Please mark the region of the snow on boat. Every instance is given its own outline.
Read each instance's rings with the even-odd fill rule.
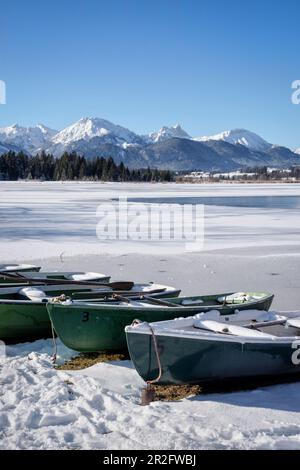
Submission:
[[[268,310],[273,299],[273,295],[264,293],[249,293],[247,301],[243,299],[239,303],[230,301],[226,303],[223,298],[234,294],[227,294],[210,296],[169,298],[163,300],[146,296],[136,300],[121,297],[113,298],[100,302],[83,301],[49,302],[47,306],[48,312],[56,333],[66,346],[77,351],[86,352],[105,350],[119,350],[126,349],[125,326],[131,324],[134,319],[138,318],[144,321],[155,321],[173,319],[180,316],[185,317],[212,309],[212,305],[223,314],[231,314],[237,309],[242,310],[253,308]]]
[[[28,272],[39,272],[41,268],[41,267],[35,265],[23,264],[15,264],[3,265],[4,264],[0,265],[0,271],[3,272],[10,273],[21,272],[23,273]]]
[[[267,376],[278,376],[300,373],[300,311],[278,313],[253,310],[249,310],[223,316],[218,310],[200,314],[191,317],[153,323],[139,322],[125,328],[129,353],[135,367],[140,376],[148,383],[167,384],[190,384],[214,382],[225,380]]]
[[[29,281],[34,281],[37,279],[40,283],[41,281],[54,280],[76,281],[81,282],[93,282],[106,283],[110,281],[110,277],[105,274],[92,272],[63,272],[55,271],[51,272],[37,271],[2,271],[0,267],[0,288],[2,284],[20,284],[25,283]],[[5,277],[6,272],[8,274],[12,273],[14,275]]]
[[[178,295],[180,290],[168,286],[164,286],[152,283],[144,284],[134,284],[130,290],[126,291],[116,291],[110,286],[132,284],[129,282],[117,282],[97,287],[94,283],[89,284],[71,283],[73,282],[61,284],[52,283],[51,285],[23,285],[8,287],[2,287],[0,290],[0,340],[29,339],[45,337],[49,337],[51,333],[51,323],[47,312],[46,303],[54,298],[64,295],[75,301],[85,300],[85,301],[101,303],[107,297],[120,293],[124,296],[133,297],[146,293],[150,296]]]
[[[119,294],[123,296],[129,297],[132,299],[138,299],[142,296],[149,296],[152,298],[165,298],[163,297],[171,298],[178,297],[181,291],[181,290],[174,287],[158,284],[152,282],[147,283],[134,283],[130,290],[124,291],[108,290],[104,288],[100,290],[94,290],[95,293],[107,293],[107,297],[111,294]],[[86,300],[90,302],[93,300],[91,296],[86,299],[84,293],[78,293],[74,298],[78,300],[84,301]],[[95,302],[99,301],[99,295],[94,299]]]

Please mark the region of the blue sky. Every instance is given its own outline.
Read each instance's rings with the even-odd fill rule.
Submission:
[[[39,121],[58,130],[85,116],[103,117],[139,133],[146,133],[165,125],[180,123],[193,136],[215,133],[227,129],[241,127],[256,131],[269,141],[293,147],[300,147],[300,107],[291,103],[291,83],[300,77],[300,2],[295,0],[278,1],[174,0],[62,0],[40,1],[2,0],[0,30],[0,79],[5,80],[7,87],[7,105],[0,105],[0,125],[12,124],[33,125]]]

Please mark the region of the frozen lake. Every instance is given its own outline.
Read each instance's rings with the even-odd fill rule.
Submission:
[[[128,202],[142,203],[163,204],[161,203],[174,204],[202,204],[212,206],[239,207],[244,208],[280,209],[296,209],[300,210],[300,196],[234,196],[230,197],[228,196],[218,197],[217,195],[210,197],[181,197],[137,198],[130,198]]]
[[[145,253],[152,254],[160,251],[178,253],[178,247],[175,243],[163,244],[150,240],[145,241],[127,240],[98,240],[96,232],[98,222],[97,209],[108,203],[112,209],[118,205],[118,197],[126,198],[131,207],[142,207],[141,203],[148,208],[153,204],[169,204],[170,208],[184,204],[204,204],[204,251],[244,248],[277,246],[277,254],[286,246],[300,246],[300,221],[299,214],[300,184],[204,184],[200,185],[182,184],[150,184],[62,182],[54,183],[22,182],[0,182],[0,258],[3,262],[41,257],[59,256],[63,252],[66,257],[81,254],[100,254]]]
[[[56,183],[0,182],[0,261],[31,261],[48,269],[96,271],[111,274],[114,279],[147,281],[151,280],[181,288],[184,295],[237,291],[269,291],[275,293],[274,310],[300,310],[300,227],[298,203],[293,204],[300,196],[300,186],[292,184],[267,185],[225,184],[201,185],[175,184]],[[275,449],[300,449],[300,383],[286,384],[230,393],[205,394],[177,402],[153,403],[148,407],[139,407],[140,393],[143,383],[129,361],[97,365],[76,373],[55,370],[50,360],[52,340],[43,340],[9,347],[6,358],[0,356],[0,448],[19,449],[79,449]],[[132,205],[151,207],[156,201],[178,205],[187,197],[193,204],[205,201],[205,243],[203,251],[192,253],[160,247],[155,242],[101,241],[96,238],[97,210],[98,204],[109,203],[112,211],[119,197],[143,201]],[[73,354],[58,342],[59,356],[69,357]],[[257,197],[265,203],[254,206]],[[288,207],[282,207],[282,200],[288,201]],[[267,198],[273,204],[266,207]]]

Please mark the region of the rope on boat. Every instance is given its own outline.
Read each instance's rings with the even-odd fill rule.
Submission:
[[[147,381],[148,386],[157,382],[161,379],[162,373],[162,368],[159,354],[157,342],[155,334],[153,329],[151,325],[149,323],[148,325],[149,329],[150,329],[153,340],[156,356],[158,365],[159,373],[156,379]]]
[[[52,339],[53,341],[53,354],[51,358],[52,363],[55,364],[56,364],[57,356],[57,344],[55,334],[54,327],[52,321],[51,322]]]
[[[113,292],[111,297],[114,299],[122,301],[126,303],[130,303],[130,299],[127,297],[114,293]]]
[[[64,294],[60,294],[62,295],[53,298],[50,300],[54,303],[58,303],[63,302],[71,298],[69,297],[68,297]]]
[[[157,382],[161,379],[162,373],[162,367],[160,358],[158,348],[156,337],[154,331],[152,327],[149,323],[145,322],[148,326],[151,332],[151,333],[153,340],[156,357],[159,371],[157,378],[152,380],[147,381],[148,386]],[[132,321],[132,326],[142,323],[140,320],[136,319]]]
[[[159,371],[159,373],[156,379],[147,381],[147,385],[145,389],[142,390],[141,401],[141,405],[149,405],[155,398],[155,389],[151,386],[154,384],[159,381],[162,375],[162,368],[159,354],[158,347],[154,331],[150,324],[146,322],[148,326],[151,332],[151,333],[153,340],[156,355]],[[132,321],[132,326],[138,325],[138,324],[142,323],[140,320],[136,319]]]
[[[53,355],[51,356],[51,360],[53,364],[56,364],[57,356],[57,345],[55,333],[54,328],[52,321],[51,322],[51,328],[53,344]],[[68,297],[64,294],[60,294],[62,295],[53,298],[50,300],[54,303],[57,303],[64,302],[69,299],[71,298],[69,297]]]

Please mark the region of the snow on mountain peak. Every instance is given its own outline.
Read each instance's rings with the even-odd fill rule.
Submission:
[[[172,137],[189,139],[191,138],[182,128],[179,123],[175,125],[170,127],[166,126],[164,126],[157,132],[153,132],[149,134],[148,139],[151,142],[158,142],[166,140],[172,138]]]
[[[58,131],[50,128],[41,123],[38,123],[35,127],[35,128],[40,130],[42,133],[48,137],[52,138]]]
[[[76,152],[89,158],[110,155],[117,159],[127,159],[133,161],[135,165],[143,165],[145,157],[148,163],[147,151],[151,152],[156,150],[151,148],[151,144],[166,142],[159,151],[164,155],[168,153],[168,147],[172,153],[172,146],[178,145],[182,154],[181,163],[184,159],[188,165],[198,147],[205,153],[205,146],[193,145],[183,140],[191,139],[202,143],[213,141],[217,142],[209,146],[208,152],[214,151],[223,155],[227,153],[236,158],[236,154],[240,154],[239,149],[228,148],[228,145],[221,145],[217,141],[244,146],[250,150],[264,152],[268,151],[268,159],[273,146],[254,132],[243,129],[236,129],[225,131],[216,135],[199,137],[194,139],[178,124],[169,127],[164,125],[159,131],[143,136],[137,134],[124,127],[115,124],[105,119],[94,117],[84,117],[59,132],[51,129],[40,123],[33,127],[23,127],[17,124],[5,127],[0,127],[0,154],[10,150],[17,151],[22,150],[33,155],[43,150],[52,154],[56,157],[60,157],[65,152]],[[264,156],[254,156],[254,162],[264,162]],[[282,148],[275,148],[277,159],[281,158]],[[300,155],[300,148],[295,150],[295,154]],[[169,147],[167,140],[173,139]],[[174,137],[183,141],[174,141]]]
[[[23,127],[17,124],[13,124],[13,125],[5,127],[0,127],[0,141],[3,143],[11,144],[23,149],[27,152],[31,153],[48,143],[51,138],[58,132],[47,127],[42,124],[39,124],[33,127]]]
[[[105,119],[85,117],[83,118],[56,134],[52,140],[52,144],[57,144],[65,146],[71,143],[81,140],[89,140],[95,137],[100,137],[107,141],[112,141],[118,144],[123,144],[124,142],[131,143],[136,143],[140,139],[136,134],[121,126],[116,125]]]
[[[266,150],[272,146],[270,144],[258,135],[250,131],[243,129],[235,129],[233,130],[225,131],[215,135],[209,136],[204,136],[193,139],[201,142],[205,142],[213,140],[219,140],[227,142],[231,144],[238,144],[243,145],[247,147],[252,150],[262,151]]]

